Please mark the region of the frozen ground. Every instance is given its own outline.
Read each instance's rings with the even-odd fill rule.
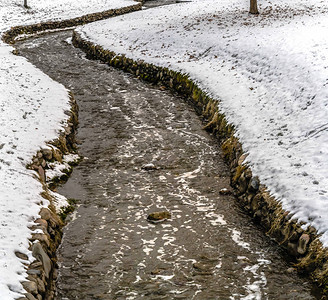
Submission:
[[[248,160],[255,174],[259,175],[262,182],[267,185],[273,195],[282,202],[285,209],[292,212],[296,218],[314,226],[322,233],[321,240],[328,247],[328,110],[328,5],[326,1],[307,0],[273,1],[259,0],[261,16],[248,15],[248,1],[240,0],[194,0],[190,2],[156,8],[149,15],[147,10],[119,17],[114,20],[107,20],[80,27],[78,31],[86,38],[97,44],[121,54],[187,73],[205,90],[214,97],[221,100],[220,107],[225,113],[229,121],[236,126],[238,136],[249,154]]]
[[[41,206],[49,204],[39,195],[42,190],[41,184],[33,178],[33,173],[24,167],[41,147],[45,147],[45,142],[56,138],[67,118],[63,111],[70,108],[69,104],[68,91],[61,85],[52,80],[36,68],[25,59],[11,54],[13,48],[0,41],[0,183],[0,294],[0,300],[14,299],[24,292],[19,282],[24,280],[26,275],[24,266],[14,253],[16,250],[26,254],[32,259],[31,254],[28,250],[28,238],[32,235],[28,227],[37,217]],[[50,0],[28,0],[29,10],[22,7],[23,0],[0,0],[0,35],[12,26],[37,23],[48,20],[61,20],[99,11],[131,5],[136,3],[129,0],[113,0],[109,1],[93,0],[84,1]]]

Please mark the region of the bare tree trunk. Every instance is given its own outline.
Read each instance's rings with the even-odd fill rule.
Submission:
[[[24,0],[24,7],[27,8],[28,8],[27,1],[28,0]]]
[[[250,13],[253,14],[259,14],[257,3],[257,0],[250,0]]]

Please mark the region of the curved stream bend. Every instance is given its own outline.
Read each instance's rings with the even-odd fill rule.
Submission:
[[[60,268],[58,282],[58,299],[314,299],[310,285],[288,269],[277,247],[236,207],[233,195],[220,195],[220,189],[229,188],[229,172],[222,160],[217,142],[202,129],[202,124],[190,107],[179,98],[96,61],[88,61],[82,52],[71,45],[71,31],[54,33],[17,43],[19,51],[39,68],[74,92],[75,97],[80,107],[80,124],[78,138],[81,142],[80,151],[85,158],[75,170],[67,183],[59,191],[68,197],[78,199],[79,204],[64,232],[63,242],[58,254]],[[172,219],[159,224],[150,224],[146,219],[148,213],[160,210],[171,211]],[[152,162],[154,169],[148,170],[143,167]]]

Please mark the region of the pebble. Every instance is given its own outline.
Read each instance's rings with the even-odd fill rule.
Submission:
[[[161,211],[159,212],[154,212],[149,214],[147,218],[147,222],[148,221],[152,223],[157,223],[162,222],[166,220],[171,218],[171,214],[167,211]]]
[[[157,168],[154,164],[150,163],[148,164],[146,164],[141,167],[142,169],[148,171],[152,170],[156,170]]]
[[[231,195],[232,193],[232,191],[226,188],[224,188],[220,190],[219,193],[219,194],[224,195]]]

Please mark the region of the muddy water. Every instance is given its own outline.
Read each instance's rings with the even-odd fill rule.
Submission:
[[[65,230],[62,245],[58,252],[59,268],[57,299],[316,299],[311,292],[311,286],[290,270],[280,251],[237,207],[233,196],[220,194],[220,189],[229,188],[229,172],[223,161],[216,141],[202,129],[202,125],[192,108],[181,99],[98,62],[87,60],[82,52],[72,46],[69,31],[46,35],[16,44],[19,51],[38,67],[73,91],[80,107],[80,125],[77,138],[81,141],[80,152],[85,158],[74,171],[70,179],[59,191],[68,197],[78,199],[78,206]],[[149,213],[163,210],[171,211],[172,219],[153,225],[145,219]],[[154,164],[151,169],[144,166],[148,164]]]

